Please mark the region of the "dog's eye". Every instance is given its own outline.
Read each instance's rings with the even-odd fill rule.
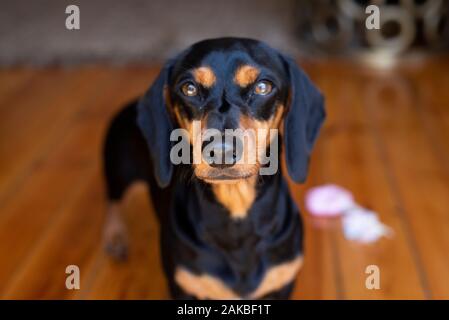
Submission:
[[[188,83],[183,84],[181,88],[182,91],[185,96],[190,96],[188,97],[196,96],[198,92],[198,90],[195,84],[191,82],[186,82]]]
[[[269,94],[272,90],[272,83],[266,80],[262,80],[262,81],[257,82],[254,88],[254,92],[259,95],[265,95]]]

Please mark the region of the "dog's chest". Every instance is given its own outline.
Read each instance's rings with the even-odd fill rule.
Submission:
[[[186,293],[201,299],[222,299],[259,298],[284,286],[293,281],[302,263],[301,246],[301,224],[298,211],[286,193],[270,205],[256,201],[245,218],[239,219],[229,218],[229,212],[219,203],[200,200],[191,193],[181,192],[184,197],[175,202],[181,204],[172,211],[176,239],[171,239],[172,247],[168,253],[173,256],[174,280]]]

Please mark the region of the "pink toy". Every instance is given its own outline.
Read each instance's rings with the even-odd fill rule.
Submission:
[[[355,202],[353,196],[348,190],[333,184],[326,185],[312,188],[306,195],[305,201],[307,209],[312,215],[320,217],[334,217],[343,215],[342,221],[343,233],[348,240],[352,240],[364,243],[376,242],[381,236],[391,236],[393,233],[392,229],[381,223],[378,216],[375,212],[364,209]]]
[[[345,211],[354,206],[355,204],[352,194],[348,191],[336,185],[332,184],[325,185],[313,188],[306,193],[306,205],[308,210],[312,215],[319,216],[339,216]]]

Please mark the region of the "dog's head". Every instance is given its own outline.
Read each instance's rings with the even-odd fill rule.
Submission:
[[[286,57],[263,43],[255,40],[236,38],[222,38],[202,41],[193,45],[175,58],[167,62],[158,77],[138,104],[138,123],[148,143],[158,183],[163,187],[169,183],[173,172],[172,148],[175,144],[170,138],[174,129],[183,129],[190,143],[189,151],[200,151],[200,161],[193,156],[192,163],[196,177],[210,183],[230,183],[256,175],[265,162],[261,160],[277,136],[270,135],[270,129],[280,129],[282,122],[288,172],[294,181],[302,182],[306,179],[309,156],[325,115],[322,96],[304,73],[291,58]],[[229,129],[234,130],[231,139],[227,137]],[[249,153],[256,150],[254,157]]]

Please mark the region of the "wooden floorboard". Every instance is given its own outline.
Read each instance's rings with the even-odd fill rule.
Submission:
[[[3,101],[3,106],[7,105],[7,99],[12,100],[23,93],[23,90],[33,77],[34,76],[38,75],[37,70],[30,68],[10,68],[12,69],[0,70],[0,97]]]
[[[56,70],[40,71],[39,75],[33,78],[30,88],[26,90],[16,99],[4,104],[0,121],[0,133],[3,137],[0,142],[0,168],[0,198],[3,204],[8,194],[15,193],[17,185],[23,182],[33,163],[40,157],[45,157],[60,137],[60,133],[67,128],[68,119],[72,118],[83,104],[87,102],[95,91],[95,86],[85,79],[93,78],[93,84],[97,81],[102,82],[102,70],[79,70],[64,71]]]
[[[300,207],[301,212],[305,225],[305,232],[304,265],[295,284],[295,288],[293,294],[293,299],[336,299],[341,298],[340,273],[338,262],[335,255],[335,221],[318,221],[315,219],[311,219],[303,205],[303,197],[306,191],[311,187],[325,183],[325,181],[321,171],[322,165],[325,160],[322,145],[318,144],[314,152],[313,161],[310,166],[309,178],[304,185],[298,185],[289,180],[289,184],[293,197]]]
[[[324,163],[323,168],[327,181],[339,184],[352,191],[358,203],[379,213],[381,220],[393,229],[394,239],[383,239],[374,245],[362,245],[346,241],[340,228],[337,239],[339,248],[342,276],[343,290],[347,299],[383,299],[424,298],[420,280],[420,275],[413,259],[414,255],[414,248],[410,244],[404,231],[405,227],[399,213],[396,208],[394,194],[385,173],[377,147],[376,140],[371,131],[369,124],[372,120],[364,109],[364,104],[368,100],[365,95],[367,91],[363,86],[368,82],[345,65],[337,65],[327,80],[328,103],[330,112],[327,130],[323,136],[322,142],[326,147],[327,153],[324,157],[329,160]],[[381,272],[383,286],[381,290],[367,290],[365,286],[366,275],[365,270],[370,265],[377,265]],[[342,77],[351,81],[337,81]]]
[[[385,169],[394,188],[404,220],[407,225],[410,241],[417,250],[415,259],[418,267],[421,271],[424,288],[428,297],[443,298],[449,298],[449,279],[444,275],[444,271],[449,269],[449,257],[446,253],[449,243],[448,207],[449,203],[449,181],[445,169],[447,165],[441,157],[428,133],[429,127],[424,126],[422,117],[416,112],[416,104],[420,102],[418,84],[405,75],[397,78],[383,78],[385,86],[396,88],[396,94],[377,103],[373,99],[366,105],[367,113],[373,120],[373,130],[378,137],[380,153],[384,154]],[[438,76],[431,81],[436,84],[439,80]]]
[[[82,81],[86,82],[85,88],[96,88],[95,96],[90,95],[88,99],[80,98],[76,95],[68,96],[67,105],[72,106],[70,115],[63,119],[61,124],[54,129],[56,133],[48,139],[48,132],[42,136],[49,141],[49,148],[31,156],[27,161],[28,166],[24,166],[25,176],[14,186],[13,195],[5,198],[1,204],[0,225],[1,235],[5,240],[0,248],[0,256],[7,257],[0,267],[0,278],[3,284],[0,288],[6,290],[17,281],[21,279],[21,264],[27,263],[28,256],[32,255],[39,241],[53,224],[70,206],[70,200],[75,197],[79,193],[92,186],[86,185],[85,176],[92,166],[99,167],[99,158],[103,136],[108,120],[117,109],[144,89],[147,81],[140,73],[127,70],[120,70],[102,71],[105,84],[97,83],[98,77],[92,77],[82,70],[73,74],[74,78],[81,77]],[[23,234],[20,241],[11,245],[10,240],[13,234]],[[30,134],[29,139],[40,140],[39,132],[34,136]],[[139,83],[128,80],[131,71],[132,79],[138,79]],[[96,176],[100,178],[100,170],[96,169]],[[49,121],[60,120],[55,113],[55,119]],[[75,94],[82,94],[82,89]],[[45,275],[38,278],[45,280]],[[53,253],[50,246],[48,252]],[[97,238],[91,241],[97,243]]]
[[[305,246],[304,265],[295,284],[295,289],[292,296],[293,299],[342,299],[343,297],[341,278],[341,273],[335,240],[338,221],[332,220],[327,220],[313,219],[308,214],[303,202],[305,192],[312,187],[326,183],[322,168],[326,160],[324,152],[323,144],[319,140],[313,152],[313,159],[310,164],[308,180],[302,185],[295,184],[289,178],[289,184],[293,196],[301,211],[301,214],[305,224]],[[319,78],[316,67],[306,65],[308,74],[317,82]],[[285,162],[282,170],[286,171]]]
[[[308,63],[305,68],[324,93],[327,100],[328,117],[312,157],[308,182],[303,185],[290,184],[293,196],[302,210],[305,226],[305,264],[297,279],[293,299],[348,299],[449,298],[449,209],[449,60],[437,59],[421,67],[379,72],[367,70],[346,62]],[[116,263],[103,253],[101,239],[105,202],[100,159],[102,141],[109,119],[127,101],[142,93],[156,76],[158,68],[89,66],[69,69],[31,69],[17,68],[0,70],[0,298],[79,299],[143,299],[168,298],[168,292],[159,259],[159,231],[145,185],[135,185],[127,194],[123,207],[130,232],[130,254],[128,262]],[[378,212],[381,220],[393,229],[394,236],[369,245],[356,244],[343,238],[340,219],[317,219],[309,215],[304,207],[304,194],[311,187],[327,183],[337,183],[351,190],[359,203]],[[71,291],[65,288],[65,267],[72,264],[79,265],[81,273],[81,290]],[[381,269],[381,290],[365,289],[365,268],[373,263]]]

